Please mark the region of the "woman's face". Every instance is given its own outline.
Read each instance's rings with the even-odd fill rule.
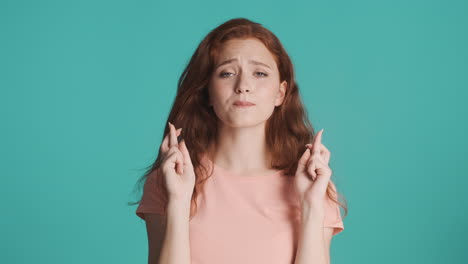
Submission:
[[[287,85],[286,81],[280,83],[278,68],[272,55],[262,42],[256,39],[234,39],[226,42],[223,46],[218,59],[215,63],[215,67],[210,81],[209,90],[210,103],[219,119],[226,125],[233,127],[245,127],[257,125],[266,121],[271,115],[275,107],[280,105],[283,101]],[[239,100],[252,102],[256,105],[246,107],[235,106],[234,103]]]

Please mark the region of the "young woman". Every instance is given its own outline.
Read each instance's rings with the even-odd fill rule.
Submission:
[[[322,143],[323,129],[315,135],[300,98],[298,85],[295,81],[292,62],[277,37],[260,24],[243,18],[236,18],[222,24],[213,30],[202,40],[180,78],[176,98],[170,113],[157,159],[141,180],[145,180],[142,199],[135,213],[146,222],[149,246],[149,263],[173,264],[266,263],[324,264],[330,262],[329,252],[332,237],[344,229],[339,206],[347,207],[338,201],[339,194],[331,180],[332,171],[329,166],[330,152]]]

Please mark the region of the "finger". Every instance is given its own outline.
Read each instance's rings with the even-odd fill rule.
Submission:
[[[330,168],[319,159],[316,159],[312,160],[310,165],[309,167],[311,171],[313,168],[313,172],[309,172],[313,175],[313,178],[314,184],[317,184],[322,186],[326,186],[331,176],[332,172]],[[317,177],[320,175],[322,177]]]
[[[178,152],[176,166],[176,167],[178,174],[183,175],[184,169],[184,160],[183,155],[179,150]]]
[[[327,169],[329,168],[327,164],[325,162],[321,157],[318,157],[312,161],[314,164],[315,170],[322,169],[324,168]]]
[[[166,153],[169,148],[170,148],[169,145],[170,130],[170,128],[168,132],[164,138],[164,139],[161,145],[162,148]],[[176,130],[176,134],[178,137],[181,133],[182,128],[180,128]]]
[[[169,149],[169,143],[170,129],[164,138],[163,141],[161,145],[161,149],[164,153],[168,151]],[[180,129],[177,129],[176,134],[178,136],[180,135],[182,128],[178,128]]]
[[[316,164],[316,171],[317,175],[320,175],[320,177],[317,177],[316,183],[317,183],[320,185],[325,187],[325,190],[328,183],[329,181],[332,173],[331,169],[325,164],[324,164],[319,161],[315,161],[314,163]]]
[[[315,169],[316,169],[316,165],[313,158],[312,157],[314,156],[311,156],[307,163],[308,164],[307,167],[306,171],[314,182],[317,176]]]
[[[178,143],[174,125],[172,123],[168,122],[170,127],[170,132],[169,143],[169,147],[175,146],[178,147]]]
[[[312,160],[323,163],[324,164],[328,164],[325,160],[325,159],[323,155],[314,155],[316,156],[311,156],[310,160]],[[317,169],[317,166],[316,167]]]
[[[322,129],[315,135],[312,146],[312,152],[311,150],[312,155],[316,154],[320,154],[320,149],[321,139],[323,131],[323,129]]]
[[[322,156],[323,156],[325,161],[327,162],[325,163],[329,163],[331,154],[329,150],[327,149],[323,143],[322,144],[321,146],[323,150],[322,152]]]
[[[176,171],[176,173],[180,174],[184,173],[182,172],[183,162],[183,156],[182,154],[177,147],[171,147],[167,155],[166,160],[170,170],[171,169],[172,169]]]
[[[180,149],[183,155],[184,161],[184,169],[193,169],[193,165],[191,161],[190,155],[185,143],[185,139],[182,139],[181,143],[178,145],[180,145]]]
[[[320,146],[320,150],[319,152],[321,157],[326,163],[328,163],[330,159],[330,154],[331,154],[329,150],[322,144]],[[307,144],[306,146],[311,149],[312,149],[312,145],[311,144]]]
[[[310,156],[309,160],[307,162],[307,172],[311,175],[313,180],[315,180],[318,174],[318,170],[326,169],[329,167],[328,166],[321,155],[318,155],[314,156]]]

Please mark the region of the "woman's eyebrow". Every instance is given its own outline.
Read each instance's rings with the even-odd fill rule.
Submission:
[[[216,69],[223,65],[228,64],[235,61],[239,61],[238,60],[237,58],[233,58],[224,61],[218,64],[215,68]],[[266,67],[270,69],[272,68],[268,65],[259,61],[253,60],[251,59],[247,61],[251,64],[257,65],[261,65]]]

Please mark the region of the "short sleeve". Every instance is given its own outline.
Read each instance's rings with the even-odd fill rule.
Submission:
[[[340,206],[326,195],[326,199],[324,201],[324,212],[325,210],[324,219],[324,227],[329,227],[334,228],[333,235],[335,235],[343,231],[344,229],[344,225],[342,219],[340,210]]]
[[[160,188],[163,188],[161,179],[157,177],[157,170],[148,175],[144,185],[142,198],[141,199],[139,205],[136,210],[136,215],[142,219],[144,219],[144,213],[148,213],[165,214],[165,210],[166,200]]]

